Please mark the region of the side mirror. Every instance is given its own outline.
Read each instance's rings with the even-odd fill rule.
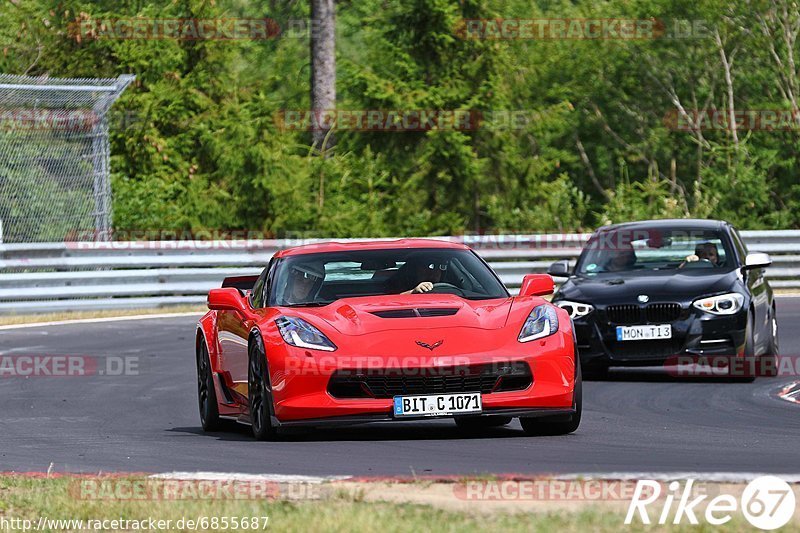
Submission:
[[[519,296],[540,296],[549,295],[554,292],[554,282],[552,277],[547,274],[529,274],[524,276],[519,294]]]
[[[565,259],[552,263],[548,269],[547,274],[551,276],[560,277],[569,277],[570,273],[569,261]]]
[[[772,261],[769,255],[765,253],[755,252],[748,254],[745,259],[744,269],[747,270],[763,268],[769,267],[772,263]]]
[[[225,310],[244,311],[245,307],[242,298],[238,289],[231,287],[221,288],[211,289],[208,294],[207,303],[208,308],[212,310]]]

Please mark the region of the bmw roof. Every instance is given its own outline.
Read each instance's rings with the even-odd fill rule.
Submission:
[[[687,219],[655,219],[621,223],[609,225],[598,228],[597,232],[624,229],[632,230],[639,229],[698,229],[719,230],[730,224],[724,221],[709,219]]]

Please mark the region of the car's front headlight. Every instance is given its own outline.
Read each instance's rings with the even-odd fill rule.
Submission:
[[[558,318],[554,307],[549,304],[543,304],[534,308],[526,320],[518,337],[519,342],[528,342],[534,340],[543,338],[553,334],[558,330]]]
[[[583,303],[575,302],[567,300],[561,300],[553,303],[557,306],[565,310],[569,314],[572,319],[583,317],[591,313],[594,309],[592,305]]]
[[[333,351],[337,348],[334,343],[327,338],[319,329],[300,318],[281,316],[275,321],[284,340],[289,344],[296,347],[328,351]]]
[[[717,315],[729,315],[734,314],[742,308],[745,299],[742,294],[734,292],[695,300],[693,304],[695,308]]]

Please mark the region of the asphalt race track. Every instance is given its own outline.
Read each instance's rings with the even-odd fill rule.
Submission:
[[[0,330],[0,355],[66,354],[84,356],[138,357],[138,375],[75,377],[0,377],[0,471],[142,472],[205,471],[320,475],[437,475],[487,473],[732,472],[800,473],[800,405],[777,399],[776,392],[799,377],[759,378],[751,384],[673,378],[656,371],[614,371],[609,381],[585,383],[583,423],[576,434],[559,437],[525,437],[517,423],[465,438],[451,421],[388,423],[291,433],[280,442],[254,442],[248,428],[235,426],[228,432],[204,435],[198,422],[193,344],[195,317],[180,317]],[[778,299],[781,349],[784,355],[800,355],[800,298]]]

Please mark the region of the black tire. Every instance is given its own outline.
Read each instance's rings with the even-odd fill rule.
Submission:
[[[775,308],[772,307],[770,317],[770,340],[768,344],[767,351],[760,359],[759,370],[760,368],[759,376],[770,377],[778,376],[779,343],[778,338],[778,325]]]
[[[753,374],[757,373],[758,365],[759,361],[756,359],[755,352],[754,327],[754,318],[752,312],[748,315],[748,321],[745,336],[745,342],[744,355],[745,363],[744,367],[749,375],[741,376],[731,376],[734,381],[745,383],[752,383],[755,379],[756,375],[750,375],[750,369],[754,370]]]
[[[273,409],[271,389],[268,371],[266,355],[260,333],[252,336],[248,348],[248,401],[252,431],[255,438],[261,441],[276,439],[277,431],[272,424]]]
[[[198,382],[198,398],[200,417],[203,430],[209,432],[220,430],[221,424],[212,370],[210,363],[210,359],[205,339],[201,338],[199,344],[196,355]]]
[[[466,431],[476,431],[488,428],[504,426],[512,421],[512,417],[510,417],[495,415],[497,416],[464,417],[456,417],[455,422],[459,429]]]
[[[582,376],[580,362],[577,362],[576,371],[574,392],[573,399],[573,406],[575,413],[571,415],[561,415],[554,417],[542,417],[520,418],[520,422],[525,433],[530,436],[565,435],[573,432],[577,430],[580,424],[582,412]]]

